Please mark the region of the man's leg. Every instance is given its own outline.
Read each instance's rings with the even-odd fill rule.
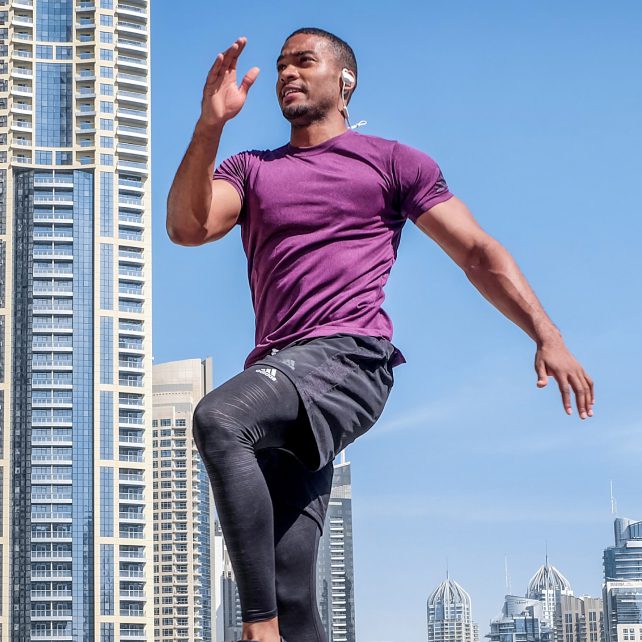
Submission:
[[[272,501],[266,481],[258,464],[255,451],[265,447],[285,447],[295,453],[309,436],[301,433],[306,424],[301,421],[302,406],[297,390],[285,375],[277,371],[275,382],[253,368],[248,368],[206,395],[194,410],[193,436],[209,476],[221,526],[235,576],[240,596],[244,639],[256,639],[262,642],[279,642],[278,630],[275,570],[274,518]],[[265,626],[251,624],[265,621]]]
[[[280,633],[287,642],[327,642],[327,636],[319,614],[316,597],[316,565],[321,529],[316,520],[299,508],[274,501],[276,585]]]

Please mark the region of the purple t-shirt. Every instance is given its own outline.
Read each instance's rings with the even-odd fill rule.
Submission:
[[[296,340],[341,332],[382,337],[392,341],[393,323],[381,306],[385,297],[383,290],[396,257],[402,229],[407,218],[414,222],[421,213],[452,196],[437,163],[425,153],[395,141],[348,130],[315,146],[301,149],[287,144],[276,149],[243,151],[223,161],[214,173],[214,178],[228,180],[241,196],[242,208],[238,221],[243,245],[248,261],[248,277],[256,319],[255,346],[246,359],[244,369],[275,348],[279,349]],[[391,367],[407,361],[398,348],[392,356]]]

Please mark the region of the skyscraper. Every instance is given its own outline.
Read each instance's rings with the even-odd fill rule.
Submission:
[[[352,512],[350,463],[345,460],[345,450],[338,455],[339,460],[334,466],[334,476],[324,529],[319,545],[317,561],[317,602],[320,614],[329,642],[355,642],[355,613]]]
[[[604,566],[604,578],[603,591],[605,630],[607,642],[621,642],[625,640],[642,640],[642,522],[618,517],[614,522],[615,546],[608,547],[604,552],[603,560]]]
[[[212,389],[212,359],[188,359],[153,365],[153,449],[154,455],[153,490],[154,534],[154,640],[161,642],[211,642],[214,623],[212,623],[216,586],[212,581],[212,552],[215,532],[213,499],[207,473],[192,437],[192,420],[195,407],[205,394]]]
[[[144,507],[151,500],[151,262],[149,130],[149,29],[147,0],[5,0],[0,7],[0,439],[0,477],[4,501],[0,539],[0,559],[8,593],[1,603],[11,606],[0,614],[1,635],[10,640],[73,640],[77,642],[151,639],[153,618],[152,513]]]
[[[526,598],[542,601],[543,619],[553,630],[553,639],[562,642],[559,636],[561,629],[561,596],[572,596],[573,592],[570,584],[561,572],[548,562],[548,556],[545,562],[535,573],[529,582],[526,594]]]
[[[471,599],[468,593],[455,581],[448,576],[445,581],[434,589],[427,600],[427,608],[428,642],[478,642],[479,637],[478,626],[472,619]]]

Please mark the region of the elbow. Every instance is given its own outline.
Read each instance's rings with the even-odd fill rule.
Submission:
[[[169,238],[175,244],[183,246],[197,246],[202,244],[202,241],[191,234],[174,226],[168,221],[166,225],[166,231]]]
[[[461,266],[465,273],[470,277],[490,270],[495,263],[497,258],[502,250],[501,246],[494,238],[488,237],[474,242],[467,252]]]

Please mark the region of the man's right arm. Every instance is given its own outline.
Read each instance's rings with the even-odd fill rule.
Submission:
[[[249,89],[258,76],[259,70],[256,66],[249,70],[237,88],[236,81],[236,62],[247,41],[246,37],[240,37],[224,53],[219,53],[208,75],[203,92],[200,116],[190,143],[176,174],[168,195],[166,229],[171,240],[177,244],[189,246],[198,245],[221,238],[235,225],[241,210],[241,198],[233,186],[224,180],[213,180],[216,157],[224,124],[238,113],[244,104]]]
[[[215,165],[215,161],[223,126],[208,128],[200,120],[196,127],[190,144],[178,169],[168,196],[166,229],[171,240],[175,243],[187,246],[195,246],[220,239],[234,227],[241,210],[241,200],[238,193],[231,184],[223,180],[212,180]]]

